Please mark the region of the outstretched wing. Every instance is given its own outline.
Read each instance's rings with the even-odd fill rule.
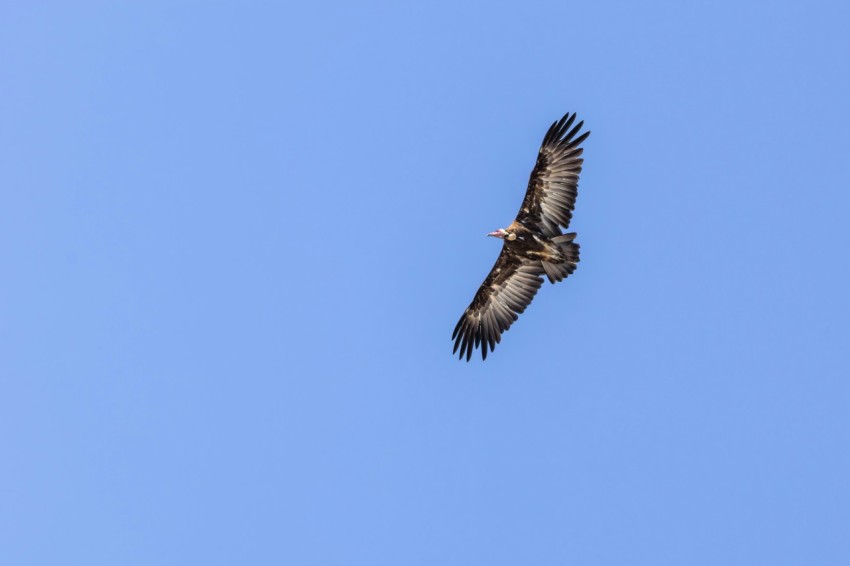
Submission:
[[[589,131],[575,137],[583,125],[583,120],[570,129],[577,115],[568,113],[550,127],[545,136],[540,149],[536,164],[531,174],[526,194],[516,219],[529,228],[533,226],[549,237],[560,235],[560,226],[568,228],[577,195],[578,178],[583,164],[581,143],[590,135]]]
[[[473,350],[481,345],[482,359],[486,359],[489,347],[491,352],[500,341],[502,332],[506,331],[531,302],[543,282],[542,276],[543,269],[539,261],[526,259],[509,252],[505,244],[493,268],[477,292],[472,302],[461,317],[454,330],[451,338],[455,341],[453,354],[460,348],[459,358],[470,360]]]

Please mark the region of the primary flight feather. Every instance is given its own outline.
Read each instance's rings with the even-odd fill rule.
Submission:
[[[504,240],[502,250],[494,266],[457,324],[452,335],[455,353],[469,361],[474,350],[480,346],[483,360],[501,340],[501,336],[527,307],[542,284],[544,273],[552,284],[562,280],[575,271],[579,258],[579,245],[574,241],[576,233],[563,234],[561,229],[569,226],[577,194],[578,179],[583,164],[581,143],[590,135],[589,131],[579,134],[583,125],[583,120],[573,126],[577,115],[568,113],[550,127],[543,139],[520,211],[511,225],[487,234]]]

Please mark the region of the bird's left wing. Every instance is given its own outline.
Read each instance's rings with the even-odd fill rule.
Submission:
[[[539,261],[523,258],[510,252],[505,245],[492,270],[477,292],[472,302],[461,317],[454,330],[451,338],[455,341],[453,354],[460,348],[460,360],[465,356],[468,362],[474,349],[481,346],[482,359],[486,359],[489,347],[491,352],[500,341],[502,332],[506,331],[531,302],[543,282],[542,275],[544,271]]]
[[[534,227],[550,238],[561,234],[559,226],[566,228],[569,226],[577,195],[578,180],[583,164],[581,143],[589,136],[590,131],[577,136],[583,125],[583,121],[572,127],[577,115],[568,113],[550,127],[545,136],[539,151],[537,161],[530,177],[525,197],[516,219],[529,228]]]

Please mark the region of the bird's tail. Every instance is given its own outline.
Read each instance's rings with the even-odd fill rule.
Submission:
[[[553,242],[558,245],[565,259],[564,262],[554,263],[543,261],[542,264],[549,280],[553,284],[562,280],[574,272],[579,261],[579,244],[574,241],[577,233],[570,233],[552,238]]]

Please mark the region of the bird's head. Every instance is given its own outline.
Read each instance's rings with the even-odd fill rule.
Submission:
[[[506,239],[512,241],[516,239],[516,233],[510,232],[505,229],[501,228],[497,230],[486,235],[496,237],[502,239]]]

